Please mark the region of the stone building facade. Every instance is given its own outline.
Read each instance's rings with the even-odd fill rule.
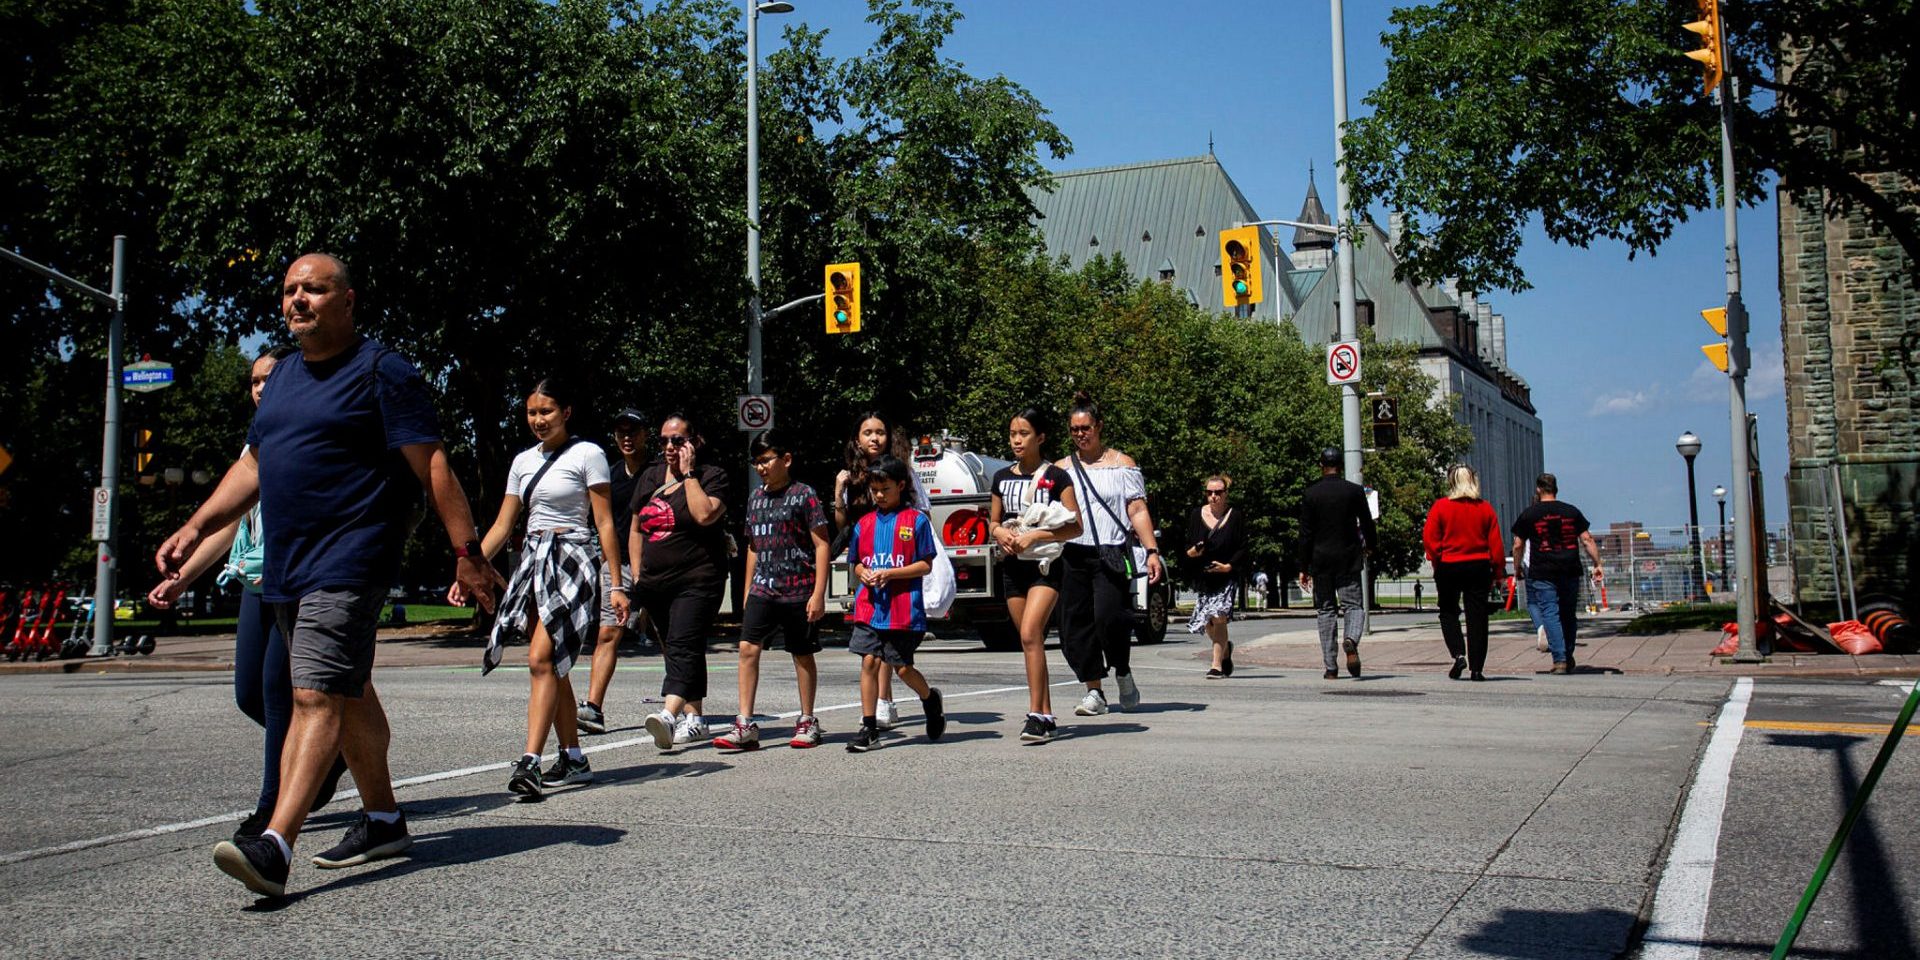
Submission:
[[[1920,597],[1920,362],[1920,297],[1912,262],[1896,242],[1861,216],[1829,217],[1824,212],[1825,191],[1782,182],[1778,195],[1783,353],[1785,362],[1789,464],[1787,503],[1798,595],[1805,600],[1829,600],[1848,591],[1834,570],[1851,566],[1853,593],[1862,603],[1872,596]]]

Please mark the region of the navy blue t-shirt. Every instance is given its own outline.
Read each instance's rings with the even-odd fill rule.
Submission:
[[[398,448],[440,441],[437,419],[423,378],[408,361],[370,339],[363,338],[338,356],[314,363],[297,354],[282,360],[267,383],[247,439],[259,462],[264,539],[262,595],[269,602],[291,602],[322,588],[388,587],[396,576],[410,513],[419,500],[420,485]]]

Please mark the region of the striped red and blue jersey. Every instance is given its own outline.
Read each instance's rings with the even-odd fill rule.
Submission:
[[[893,513],[871,512],[857,521],[849,546],[849,562],[873,569],[893,569],[932,559],[936,554],[934,532],[926,515],[915,508],[905,508]],[[856,594],[852,622],[865,624],[876,630],[926,630],[926,621],[921,578],[888,582],[878,588],[860,587]]]

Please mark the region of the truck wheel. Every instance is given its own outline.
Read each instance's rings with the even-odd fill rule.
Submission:
[[[1144,645],[1158,644],[1164,641],[1167,633],[1170,602],[1170,592],[1164,584],[1148,589],[1146,601],[1148,609],[1136,614],[1135,633],[1137,642]]]
[[[988,651],[1002,652],[1021,650],[1021,645],[1018,627],[1011,619],[976,621],[971,625]]]

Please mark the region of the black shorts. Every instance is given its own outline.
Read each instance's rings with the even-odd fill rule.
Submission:
[[[818,624],[807,620],[805,602],[784,602],[749,594],[746,600],[742,623],[741,642],[765,648],[780,644],[793,656],[817,654],[822,648]]]
[[[908,630],[876,630],[866,624],[857,623],[852,625],[852,633],[848,651],[858,655],[871,655],[880,657],[886,664],[894,666],[912,666],[914,654],[924,637],[924,631]]]
[[[1015,559],[1003,560],[998,566],[1004,597],[1024,597],[1030,588],[1037,585],[1051,588],[1057,592],[1061,583],[1062,562],[1056,558],[1049,565],[1047,572],[1043,574],[1037,561],[1028,561]]]

